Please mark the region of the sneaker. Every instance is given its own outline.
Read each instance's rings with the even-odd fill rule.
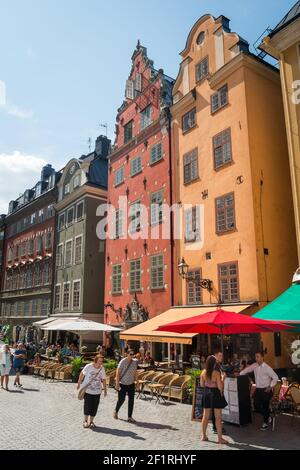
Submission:
[[[269,425],[267,423],[263,423],[263,424],[260,428],[261,431],[264,431],[268,429]]]
[[[132,424],[135,424],[136,422],[132,417],[130,418],[128,418],[128,422]]]
[[[114,419],[118,420],[118,415],[116,411],[115,411],[113,415]]]

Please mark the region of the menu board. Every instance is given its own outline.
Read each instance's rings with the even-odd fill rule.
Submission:
[[[201,421],[203,416],[203,394],[204,390],[200,383],[200,376],[195,377],[194,388],[193,398],[192,411],[192,421]]]
[[[249,380],[247,376],[240,376],[235,378],[226,378],[224,382],[224,395],[228,405],[222,412],[222,417],[224,422],[240,425],[246,425],[250,423],[252,419],[251,412],[251,406],[250,393]]]

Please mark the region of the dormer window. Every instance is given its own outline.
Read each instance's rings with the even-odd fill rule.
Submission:
[[[70,185],[68,184],[67,183],[64,187],[64,195],[68,195],[70,192]]]
[[[74,180],[74,184],[72,185],[74,185],[74,189],[80,186],[80,175],[76,175],[78,176],[75,176]]]
[[[200,32],[200,33],[197,38],[197,45],[202,45],[204,43],[205,37],[205,32],[204,31]]]

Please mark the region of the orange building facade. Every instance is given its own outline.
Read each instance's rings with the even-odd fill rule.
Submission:
[[[288,154],[280,79],[278,70],[264,62],[249,52],[248,43],[237,34],[230,31],[228,19],[222,16],[216,19],[210,15],[205,15],[196,22],[187,39],[178,76],[173,88],[172,133],[176,182],[176,200],[184,210],[182,238],[176,242],[177,262],[184,259],[195,277],[209,279],[213,284],[212,291],[201,289],[193,282],[187,282],[177,276],[176,290],[176,305],[228,305],[249,304],[250,315],[282,293],[290,284],[292,276],[297,266],[297,250]],[[289,366],[284,346],[284,333],[280,337],[269,334],[262,337],[263,345],[267,353],[266,359],[276,368]],[[252,339],[239,337],[235,346],[239,347]]]

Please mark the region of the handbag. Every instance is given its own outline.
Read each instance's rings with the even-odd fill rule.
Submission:
[[[79,400],[83,400],[85,396],[86,391],[87,389],[91,384],[99,375],[102,369],[101,367],[99,371],[94,377],[93,375],[93,377],[88,383],[85,387],[81,388],[78,393],[78,398]]]

